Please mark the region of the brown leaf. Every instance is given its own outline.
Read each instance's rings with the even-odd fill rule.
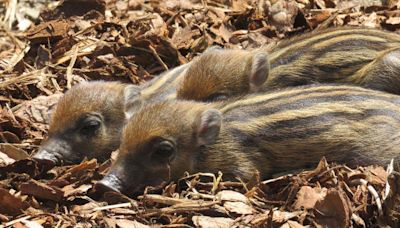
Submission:
[[[45,44],[49,40],[56,41],[54,40],[59,40],[67,35],[70,28],[69,23],[65,20],[52,20],[54,21],[45,22],[33,27],[26,32],[26,36],[31,42],[36,43],[41,43]]]
[[[197,33],[196,30],[192,30],[191,28],[187,26],[188,27],[180,28],[180,27],[176,29],[172,37],[171,43],[175,45],[177,49],[189,49],[191,45],[193,42],[193,37],[198,34]]]
[[[4,167],[0,167],[0,178],[3,178],[7,176],[7,174],[14,173],[25,173],[32,177],[36,176],[39,174],[39,170],[36,161],[35,161],[28,159],[23,159],[25,160],[20,160],[13,163]]]
[[[88,203],[87,203],[83,205],[75,205],[72,209],[73,212],[78,213],[88,213],[92,212],[94,208],[98,208],[100,206],[105,206],[95,202],[90,202]]]
[[[64,196],[64,192],[60,189],[56,187],[51,187],[43,183],[39,182],[35,180],[30,180],[29,182],[21,184],[20,187],[21,193],[26,195],[30,195],[34,196],[38,198],[51,200],[53,201],[60,202],[63,200]]]
[[[28,153],[23,150],[16,147],[11,144],[1,144],[0,147],[0,151],[5,154],[9,157],[15,160],[19,160],[28,159],[29,157]]]
[[[90,12],[91,11],[96,11],[100,14],[104,16],[105,14],[106,5],[104,0],[63,0],[58,6],[57,8],[52,11],[48,12],[45,13],[47,13],[46,18],[58,18],[62,15],[64,15],[68,17],[75,16],[82,16]]]
[[[250,203],[249,202],[248,198],[244,195],[238,192],[233,191],[229,190],[224,190],[217,193],[216,198],[221,200],[222,201],[227,201],[242,202],[246,204]]]
[[[82,195],[86,195],[86,194],[92,187],[92,185],[90,184],[86,184],[78,186],[80,187],[75,187],[75,185],[73,184],[69,185],[68,185],[62,188],[62,190],[64,193],[64,197],[67,198],[73,196]]]
[[[383,208],[384,214],[382,219],[381,217],[382,222],[392,227],[396,226],[400,220],[400,212],[399,214],[400,208],[400,173],[396,171],[394,171],[389,175],[388,179],[388,182],[390,186],[390,190],[388,196],[383,203]]]
[[[93,169],[97,167],[97,160],[95,159],[90,159],[92,160],[85,161],[71,168],[66,171],[67,175],[69,173],[72,175],[78,175],[78,173],[82,172],[89,169]]]
[[[107,227],[112,228],[116,228],[116,220],[113,218],[104,217],[104,220],[107,226]]]
[[[400,23],[400,17],[390,17],[389,19],[385,21],[386,24],[397,25],[399,25]]]
[[[324,199],[327,193],[327,189],[326,188],[322,188],[316,187],[313,188],[309,186],[305,186],[301,187],[297,194],[297,198],[293,205],[296,210],[303,209],[301,208],[307,209],[315,208],[314,207],[317,201]]]
[[[309,18],[308,19],[308,24],[313,28],[317,27],[317,26],[323,22],[331,16],[331,11],[329,10],[319,10],[321,11],[312,12]]]
[[[292,27],[294,23],[296,15],[298,14],[298,7],[295,1],[291,0],[286,1],[280,0],[279,0],[270,7],[270,13],[272,21],[276,27],[280,30],[284,29],[286,25],[287,26]]]
[[[219,27],[214,33],[219,36],[222,37],[225,42],[228,43],[230,42],[232,36],[232,32],[233,32],[231,28],[224,23],[222,23]]]
[[[154,33],[160,36],[166,36],[168,31],[167,26],[162,17],[157,13],[152,13],[153,19],[151,19],[152,30],[151,33]],[[145,35],[147,34],[148,35],[146,32]]]
[[[6,215],[2,214],[0,214],[0,222],[4,223],[9,221],[8,217]]]
[[[286,211],[280,211],[276,210],[278,211],[273,211],[272,221],[275,223],[280,224],[287,222],[287,221],[296,217],[304,213],[301,211],[288,212]]]
[[[7,141],[9,137],[1,138],[0,137],[0,142],[7,143],[18,141],[16,142],[21,141],[20,139],[27,137],[27,127],[28,129],[30,124],[28,123],[29,122],[22,119],[19,119],[11,113],[6,110],[3,110],[0,106],[0,125],[2,132],[1,132],[3,136],[10,136],[12,141]],[[5,132],[9,132],[10,133],[5,133]]]
[[[117,226],[117,227],[124,228],[146,228],[150,227],[150,226],[140,223],[134,220],[120,219],[116,219],[115,222]]]
[[[1,152],[0,153],[0,166],[6,166],[11,164],[15,162],[15,160],[7,156],[5,153]]]
[[[25,227],[26,228],[42,228],[44,227],[40,224],[34,221],[32,221],[26,220],[22,222]]]
[[[50,122],[50,118],[51,112],[55,107],[58,101],[63,94],[62,93],[58,93],[48,96],[39,96],[34,99],[31,100],[23,103],[19,108],[19,109],[13,114],[18,117],[27,119],[34,123],[49,124]]]
[[[229,201],[224,203],[224,206],[227,211],[232,212],[238,214],[246,215],[247,214],[252,214],[254,211],[252,207],[247,204],[246,204],[242,202],[229,202]]]
[[[301,175],[303,176],[304,174],[305,179],[309,179],[314,178],[314,177],[319,175],[327,170],[329,166],[325,157],[323,157],[320,161],[315,169],[311,171],[307,171],[302,173]]]
[[[304,226],[299,223],[295,221],[289,221],[287,222],[280,227],[281,228],[302,228],[311,227],[309,226]]]
[[[200,216],[193,216],[192,219],[193,222],[196,227],[205,228],[220,228],[231,227],[231,226],[234,222],[235,221],[229,218],[218,217]]]
[[[366,174],[366,180],[370,183],[374,185],[384,185],[386,182],[388,175],[388,174],[384,168],[380,166],[371,166],[366,168],[364,173]]]
[[[329,189],[324,199],[319,200],[315,205],[314,210],[316,221],[318,224],[324,227],[350,227],[351,216],[352,212],[349,199],[344,193],[339,191],[335,189]]]
[[[13,195],[9,193],[6,189],[0,188],[0,213],[10,215],[18,215],[20,214],[29,207],[29,204],[21,200],[20,198]]]
[[[45,45],[40,45],[37,51],[37,57],[35,61],[35,66],[38,68],[42,68],[44,67],[51,62],[52,57],[51,55],[51,51],[44,46]]]
[[[366,16],[363,18],[365,18],[363,22],[361,23],[365,26],[374,28],[379,26],[376,26],[380,23],[379,16],[374,12],[369,15],[370,16]]]
[[[390,18],[385,21],[384,20],[384,24],[387,28],[388,27],[393,30],[396,29],[400,28],[400,17],[390,17]]]
[[[0,132],[0,138],[4,140],[1,141],[8,143],[21,143],[21,141],[14,133],[7,131],[2,131],[4,132]]]

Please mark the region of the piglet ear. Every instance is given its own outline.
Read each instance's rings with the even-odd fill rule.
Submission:
[[[124,111],[127,119],[129,119],[133,114],[139,110],[142,104],[140,96],[140,92],[141,90],[139,86],[133,85],[129,85],[125,87],[124,92]]]
[[[198,124],[197,125],[197,142],[199,146],[206,145],[213,143],[217,138],[219,134],[221,126],[222,120],[222,116],[221,112],[215,109],[210,109],[201,113],[200,119]]]
[[[261,52],[255,54],[252,59],[251,72],[249,76],[250,91],[253,92],[258,92],[266,80],[268,76],[270,67],[267,53],[263,53]]]

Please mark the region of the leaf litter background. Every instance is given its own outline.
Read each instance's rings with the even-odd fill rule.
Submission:
[[[61,1],[39,0],[1,0],[0,5],[0,214],[1,227],[69,227],[73,226],[90,227],[229,227],[371,227],[381,225],[398,227],[400,219],[400,175],[393,171],[389,176],[384,167],[360,167],[354,170],[342,165],[328,164],[323,158],[315,170],[292,174],[269,180],[260,180],[257,174],[247,184],[242,181],[228,182],[223,180],[223,174],[213,174],[205,173],[186,175],[178,183],[171,183],[162,189],[147,189],[143,195],[131,198],[115,193],[108,193],[103,196],[93,190],[92,185],[106,173],[111,161],[99,165],[95,160],[85,161],[78,165],[57,167],[44,173],[36,163],[28,158],[35,151],[46,136],[50,111],[64,91],[75,84],[87,80],[115,80],[131,83],[142,83],[160,73],[187,62],[211,45],[218,45],[230,48],[255,48],[264,44],[273,45],[280,40],[313,30],[346,25],[375,27],[400,32],[400,3],[395,0],[351,0],[347,1],[333,0],[200,0],[131,1],[121,0],[67,0]],[[387,179],[391,187],[388,194]]]

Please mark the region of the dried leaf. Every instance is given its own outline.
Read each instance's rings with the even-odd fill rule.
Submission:
[[[20,160],[6,166],[2,167],[0,167],[0,178],[3,178],[7,176],[7,174],[14,173],[25,173],[32,177],[37,176],[39,173],[39,169],[36,162],[29,159],[23,159],[25,160]]]
[[[117,219],[115,222],[117,226],[117,227],[124,228],[146,228],[151,227],[146,225],[145,225],[134,220],[121,219]]]
[[[399,25],[400,23],[400,17],[390,17],[389,19],[385,21],[386,24],[397,25]]]
[[[34,43],[41,43],[45,44],[48,40],[48,39],[53,40],[58,40],[64,37],[68,34],[69,28],[70,30],[69,23],[65,20],[55,20],[47,22],[38,25],[34,27],[33,27],[26,32],[26,35],[29,40]]]
[[[288,221],[288,222],[284,224],[279,228],[302,228],[311,227],[309,226],[304,226],[299,223],[295,221]]]
[[[5,154],[9,157],[15,160],[19,160],[28,159],[29,157],[28,153],[23,150],[16,147],[11,144],[0,144],[0,151]]]
[[[222,190],[224,191],[220,191],[216,196],[216,198],[221,200],[222,201],[231,201],[242,202],[246,204],[249,202],[248,198],[244,195],[238,192],[233,191],[229,190]]]
[[[45,14],[46,19],[53,18],[58,18],[62,15],[64,15],[68,17],[75,16],[82,16],[90,12],[91,11],[95,11],[99,13],[101,15],[105,15],[105,11],[106,7],[105,1],[101,0],[63,0],[58,6],[57,8],[52,11],[48,12],[46,12],[46,16]],[[75,7],[78,6],[80,7]]]
[[[325,198],[327,193],[327,189],[325,188],[321,188],[315,187],[313,188],[309,186],[302,186],[298,192],[296,197],[297,199],[293,205],[296,210],[303,209],[301,208],[307,209],[311,209],[315,207],[316,202]]]
[[[20,214],[29,207],[29,204],[21,200],[20,198],[13,195],[9,193],[6,189],[0,188],[0,213],[10,215],[18,215]]]
[[[64,192],[60,189],[56,187],[51,187],[43,183],[34,180],[30,180],[29,182],[21,184],[20,187],[21,193],[27,195],[31,195],[42,199],[46,199],[58,202],[62,201],[64,196]]]
[[[230,227],[234,222],[235,221],[229,218],[218,217],[200,216],[193,216],[192,219],[193,222],[196,227],[205,228],[219,228]]]
[[[27,228],[42,228],[44,227],[40,224],[34,221],[30,221],[26,220],[22,222],[25,226]]]
[[[0,166],[6,166],[11,164],[15,162],[15,160],[7,156],[8,155],[2,152],[0,152]]]
[[[344,193],[334,189],[329,189],[324,199],[319,200],[316,204],[314,208],[314,212],[316,217],[316,222],[320,225],[324,227],[349,227],[350,225],[352,211],[348,197]]]
[[[248,214],[252,214],[254,211],[252,207],[242,202],[226,202],[225,201],[224,206],[227,211],[239,214],[243,214],[244,215]]]
[[[50,122],[50,118],[51,112],[55,107],[58,101],[63,94],[62,93],[59,93],[48,96],[40,96],[27,102],[23,103],[20,107],[14,114],[18,117],[30,120],[31,122],[45,124],[49,124]]]
[[[92,185],[88,184],[84,185],[80,185],[80,186],[76,188],[73,184],[69,185],[68,185],[62,188],[62,190],[64,193],[64,197],[67,198],[73,196],[82,195],[86,195],[86,194],[92,187]]]
[[[379,166],[374,166],[376,167],[367,167],[364,173],[366,174],[366,178],[368,182],[374,185],[383,185],[385,184],[387,180],[388,174],[384,168]]]

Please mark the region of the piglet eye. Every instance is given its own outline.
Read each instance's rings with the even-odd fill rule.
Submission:
[[[82,135],[89,136],[93,136],[100,127],[100,122],[97,120],[91,120],[86,122],[85,122],[81,128],[80,127],[80,132]]]
[[[174,144],[171,142],[166,140],[161,142],[153,148],[155,149],[154,150],[151,156],[152,159],[159,162],[169,162],[174,158],[176,150]]]
[[[214,93],[207,97],[206,100],[206,101],[213,102],[225,100],[228,98],[228,95],[224,93],[218,92],[216,93]]]

